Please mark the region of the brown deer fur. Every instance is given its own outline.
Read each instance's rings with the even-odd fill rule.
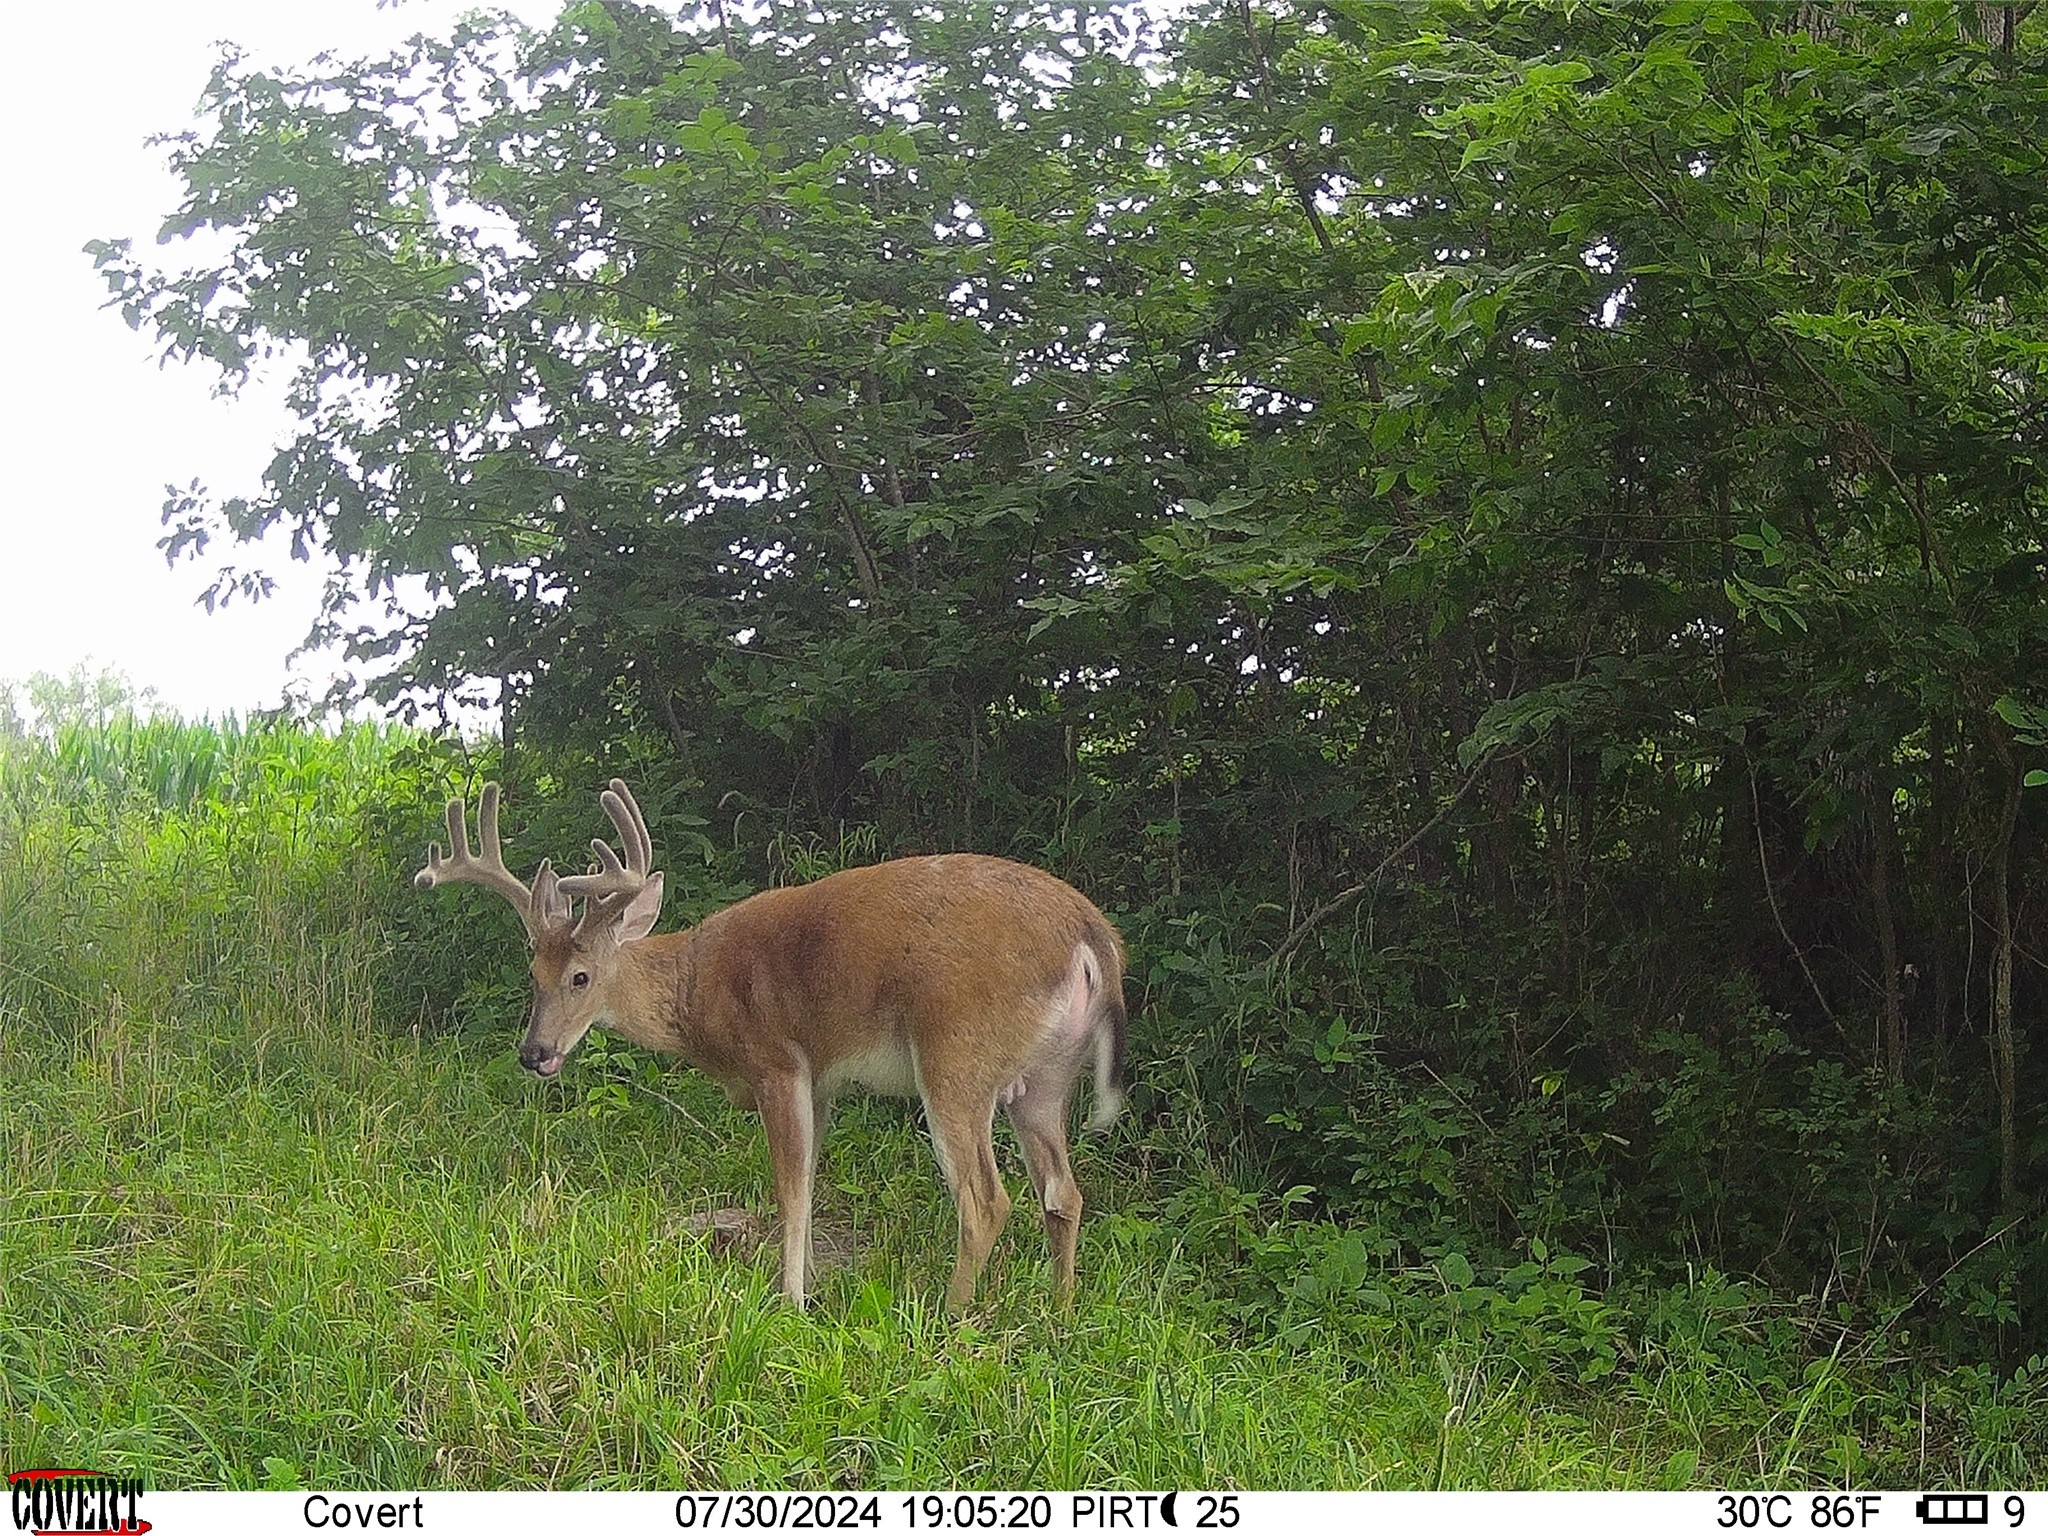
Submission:
[[[990,1129],[997,1106],[1006,1107],[1041,1205],[1061,1300],[1071,1296],[1082,1198],[1068,1162],[1067,1114],[1080,1074],[1094,1068],[1094,1127],[1106,1126],[1118,1110],[1124,1023],[1122,947],[1112,926],[1084,896],[1049,874],[1005,859],[963,853],[894,860],[759,894],[712,915],[692,930],[648,937],[662,893],[637,807],[616,779],[604,799],[627,849],[624,864],[600,844],[601,872],[556,880],[545,864],[529,888],[506,875],[497,853],[495,785],[485,791],[482,859],[469,854],[461,801],[448,807],[453,858],[432,854],[419,884],[468,879],[506,894],[525,889],[535,1005],[521,1061],[551,1075],[594,1023],[649,1049],[678,1054],[763,1115],[783,1225],[783,1290],[801,1306],[811,1270],[810,1217],[818,1152],[834,1095],[851,1087],[922,1099],[935,1148],[959,1213],[959,1241],[947,1302],[964,1308],[1012,1204],[996,1165]],[[582,921],[571,918],[570,899],[588,897]]]

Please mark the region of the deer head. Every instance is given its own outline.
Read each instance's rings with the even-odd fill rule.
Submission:
[[[504,865],[498,831],[499,785],[486,784],[479,808],[479,852],[469,847],[465,801],[455,797],[445,806],[450,851],[444,856],[438,844],[430,847],[427,865],[414,878],[422,890],[446,883],[473,883],[499,893],[517,910],[530,941],[533,999],[528,1028],[518,1052],[522,1065],[542,1076],[554,1076],[592,1025],[609,1020],[622,949],[647,937],[659,916],[664,877],[652,868],[652,846],[645,820],[624,781],[614,778],[599,800],[620,836],[623,855],[601,839],[592,839],[597,863],[584,875],[558,876],[544,860],[530,883],[523,883]]]

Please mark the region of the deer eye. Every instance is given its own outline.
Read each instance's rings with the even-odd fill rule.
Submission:
[[[572,975],[572,986],[578,988],[587,986],[590,979],[587,972],[579,970]]]

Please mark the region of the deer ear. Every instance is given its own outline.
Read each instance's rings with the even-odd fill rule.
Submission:
[[[558,879],[549,862],[544,860],[535,876],[529,910],[538,922],[545,925],[559,924],[570,916],[570,902],[559,893]]]
[[[658,918],[664,893],[663,876],[659,871],[649,876],[645,884],[621,915],[614,931],[615,942],[623,944],[643,939],[651,932]]]

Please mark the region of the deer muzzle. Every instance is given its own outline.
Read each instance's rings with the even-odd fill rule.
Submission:
[[[540,1042],[529,1036],[521,1045],[518,1051],[518,1058],[522,1066],[542,1077],[551,1077],[561,1072],[567,1053]]]
[[[561,1000],[544,994],[535,998],[526,1030],[518,1050],[518,1059],[525,1068],[542,1077],[553,1077],[561,1071],[565,1061],[586,1035],[593,1021],[586,1017],[581,1018]]]

